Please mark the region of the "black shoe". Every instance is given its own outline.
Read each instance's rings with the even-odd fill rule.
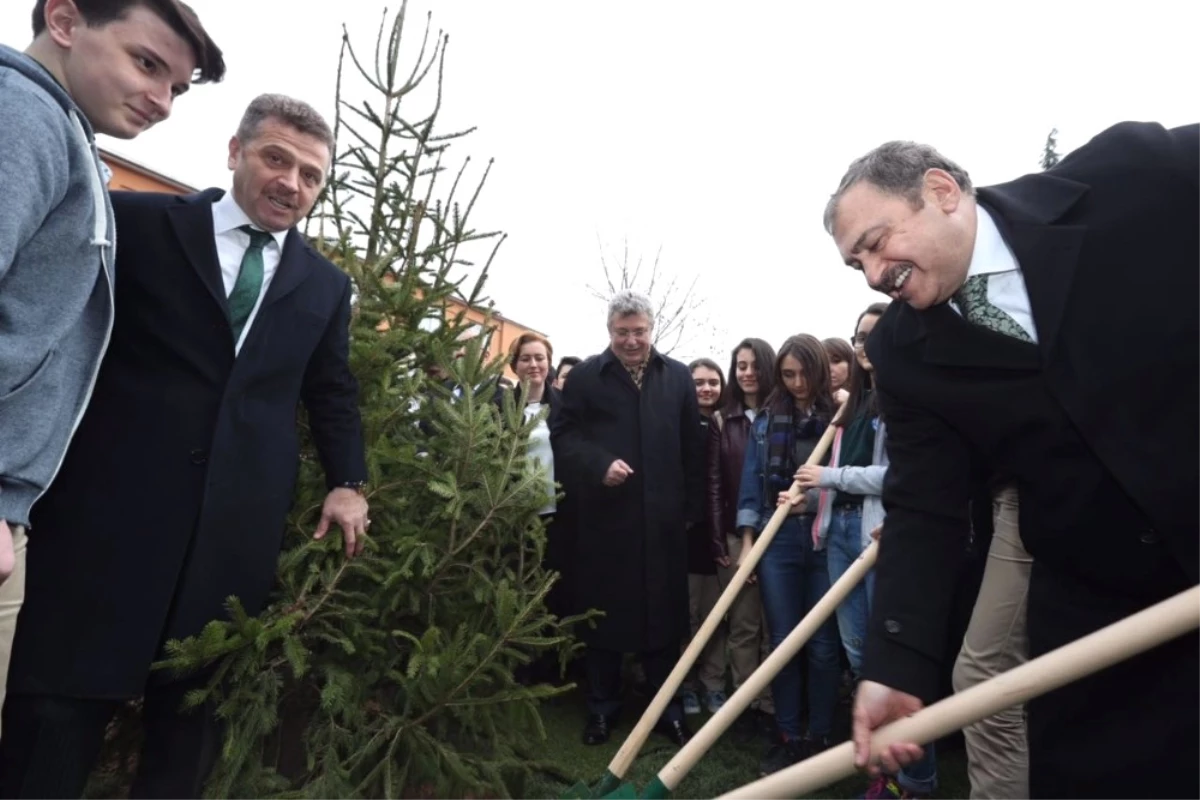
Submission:
[[[656,725],[655,730],[668,738],[678,746],[683,747],[690,740],[692,733],[683,720],[674,720],[670,721],[663,721]]]
[[[791,766],[803,760],[804,752],[801,740],[777,740],[768,750],[760,764],[760,776],[764,777]]]
[[[756,730],[758,734],[763,740],[769,744],[773,743],[779,740],[780,734],[776,721],[775,715],[761,710],[755,710],[755,720]]]
[[[610,739],[611,718],[600,714],[590,714],[589,718],[583,734],[583,741],[585,745],[594,746],[606,743]]]
[[[741,715],[736,722],[734,728],[737,741],[743,744],[750,744],[756,740],[760,740],[769,746],[778,741],[780,737],[774,716],[755,708],[751,708]]]

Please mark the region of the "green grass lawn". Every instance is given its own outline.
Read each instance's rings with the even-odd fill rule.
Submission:
[[[645,698],[631,698],[609,742],[604,746],[590,747],[582,744],[581,733],[587,716],[583,694],[576,692],[543,706],[547,738],[538,748],[539,757],[551,767],[542,771],[525,789],[526,798],[561,798],[568,786],[578,781],[594,783],[603,775],[610,761],[636,722],[646,703]],[[672,796],[686,798],[711,798],[758,779],[758,765],[767,743],[759,736],[735,729],[726,733],[692,771]],[[677,751],[674,745],[658,734],[652,734],[626,777],[640,792]],[[965,758],[961,751],[939,754],[939,798],[967,797],[970,791],[965,772]],[[813,797],[850,798],[860,795],[866,788],[867,778],[860,776],[830,786]],[[834,732],[836,741],[848,739],[849,707],[841,704]],[[689,726],[695,731],[710,717],[707,713],[688,717]]]

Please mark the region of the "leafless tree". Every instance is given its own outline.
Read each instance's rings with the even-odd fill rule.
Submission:
[[[653,345],[659,352],[669,355],[674,351],[693,343],[696,331],[704,328],[707,318],[705,299],[696,293],[697,275],[689,279],[661,268],[662,246],[658,248],[653,261],[647,268],[644,258],[640,253],[631,263],[628,239],[624,240],[619,261],[612,257],[598,237],[603,284],[599,286],[587,285],[588,290],[600,300],[607,301],[618,292],[627,289],[637,291],[649,297],[655,308],[655,320]]]

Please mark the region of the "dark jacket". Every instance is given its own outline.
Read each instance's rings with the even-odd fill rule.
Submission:
[[[574,367],[566,384],[561,412],[552,429],[557,471],[560,466],[569,490],[575,493],[579,518],[575,596],[581,607],[605,611],[595,630],[582,631],[583,639],[596,648],[626,652],[641,652],[677,647],[688,625],[686,523],[700,521],[702,510],[703,450],[695,388],[686,365],[653,351],[640,391],[610,349]],[[604,476],[615,459],[622,459],[635,471],[621,486],[603,486]]]
[[[366,479],[357,385],[347,363],[351,284],[347,276],[315,252],[295,229],[288,234],[279,266],[237,358],[213,235],[211,205],[222,193],[212,190],[189,197],[114,192],[113,201],[122,242],[117,262],[117,314],[112,340],[89,406],[56,482],[34,509],[35,544],[29,548],[26,593],[8,683],[10,691],[113,698],[138,696],[164,640],[197,634],[208,621],[226,617],[225,598],[236,594],[250,615],[259,613],[272,585],[299,465],[298,404],[304,405],[329,486]]]
[[[700,521],[691,525],[688,531],[688,573],[698,575],[716,575],[716,564],[711,551],[711,543],[714,537],[707,514],[703,514]],[[717,428],[716,417],[700,416],[701,431],[700,435],[706,451],[711,429]],[[707,460],[705,451],[705,470],[707,467]]]
[[[1020,496],[1020,534],[1033,562],[1027,613],[1030,656],[1040,655],[1197,583],[1200,554],[1196,508],[1200,431],[1200,345],[1197,219],[1200,128],[1125,122],[1103,132],[1048,171],[978,191],[978,203],[990,212],[1022,270],[1038,335],[1036,346],[968,323],[945,303],[923,311],[895,302],[880,319],[867,343],[888,428],[889,467],[883,495],[888,514],[881,538],[872,618],[865,649],[864,676],[929,700],[935,696],[938,662],[954,656],[944,651],[946,622],[968,539],[971,474],[997,473],[1015,482]],[[1028,706],[1030,752],[1036,752],[1082,795],[1092,793],[1098,776],[1113,776],[1104,792],[1148,791],[1143,776],[1188,773],[1191,788],[1154,788],[1156,792],[1196,791],[1197,638],[1194,634],[1035,701]],[[1066,783],[1038,784],[1045,772],[1030,765],[1034,796],[1060,796]],[[1153,358],[1142,357],[1143,342],[1153,348]]]
[[[750,433],[751,423],[743,408],[737,406],[721,412],[723,425],[714,424],[709,426],[706,454],[706,510],[711,536],[711,554],[714,559],[729,556],[726,536],[736,534],[736,517],[739,488],[745,459],[745,452]]]

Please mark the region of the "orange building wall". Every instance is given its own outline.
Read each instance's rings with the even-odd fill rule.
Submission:
[[[122,190],[179,194],[189,194],[198,190],[187,185],[114,155],[102,151],[101,156],[114,174],[108,185],[111,190]],[[489,325],[491,332],[486,358],[505,357],[512,342],[526,332],[537,332],[494,312]],[[451,299],[450,304],[451,313],[455,314],[466,307],[466,318],[482,326],[487,318],[486,312],[478,308],[467,308],[461,300]],[[515,377],[506,365],[505,372],[511,378]]]
[[[101,152],[102,157],[113,173],[108,187],[112,190],[121,190],[178,194],[189,194],[197,190],[182,183],[147,170],[137,169],[117,157]]]

